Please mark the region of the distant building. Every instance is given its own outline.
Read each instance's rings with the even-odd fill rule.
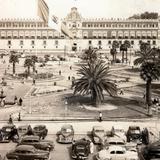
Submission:
[[[107,19],[103,18],[99,19],[86,19],[81,16],[78,11],[76,7],[72,7],[70,13],[62,20],[72,32],[75,38],[72,40],[66,37],[66,36],[51,28],[44,22],[40,19],[0,19],[0,50],[16,50],[20,52],[24,52],[33,53],[37,52],[38,54],[43,53],[48,53],[61,52],[73,50],[78,52],[90,46],[100,48],[103,50],[109,50],[113,41],[116,40],[122,43],[126,40],[129,40],[133,48],[138,49],[141,42],[147,42],[154,46],[160,45],[160,19]]]

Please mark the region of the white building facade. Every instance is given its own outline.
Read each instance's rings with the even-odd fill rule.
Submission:
[[[75,51],[80,52],[90,46],[100,48],[103,50],[109,50],[114,40],[119,41],[117,42],[122,43],[126,40],[130,41],[132,48],[137,49],[139,48],[139,45],[142,41],[150,43],[153,46],[160,46],[160,19],[104,19],[106,18],[98,19],[86,19],[81,16],[78,12],[77,7],[72,7],[70,13],[62,20],[67,26],[69,30],[73,33],[75,39],[70,39],[61,33],[51,28],[44,22],[40,19],[0,19],[0,50],[8,50],[6,51],[15,50],[21,52],[36,53],[51,53],[69,51]]]

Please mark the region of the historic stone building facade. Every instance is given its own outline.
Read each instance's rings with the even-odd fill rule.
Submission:
[[[159,46],[160,42],[160,20],[158,19],[155,20],[151,19],[104,19],[106,18],[98,19],[86,19],[81,16],[78,12],[77,8],[73,7],[68,15],[63,20],[69,29],[74,35],[74,39],[71,40],[61,33],[51,28],[45,23],[40,19],[0,19],[0,49],[9,51],[10,50],[17,50],[21,52],[28,52],[32,53],[39,52],[51,53],[69,51],[73,49],[74,50],[80,51],[91,46],[99,48],[103,50],[108,50],[111,46],[112,42],[115,40],[119,41],[119,43],[123,43],[124,40],[129,40],[132,48],[139,49],[139,44],[143,41],[147,42],[154,46]]]

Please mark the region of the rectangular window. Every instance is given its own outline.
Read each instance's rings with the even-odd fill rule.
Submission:
[[[33,39],[31,42],[31,45],[35,45],[35,41]]]
[[[43,44],[44,45],[46,45],[46,41],[44,39]]]
[[[11,40],[8,40],[8,45],[11,45]]]
[[[131,41],[131,45],[134,45],[134,41]]]
[[[88,44],[91,45],[92,43],[91,39],[90,41],[89,39]]]
[[[100,41],[98,41],[98,45],[102,45],[102,42]]]
[[[156,41],[153,41],[153,45],[156,45]]]
[[[21,40],[20,43],[20,45],[23,45],[23,40]]]
[[[58,45],[58,40],[55,40],[55,45]]]

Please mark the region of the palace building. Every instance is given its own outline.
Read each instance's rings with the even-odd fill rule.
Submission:
[[[50,27],[40,18],[36,19],[0,19],[0,50],[10,51],[11,50],[15,50],[20,52],[24,52],[35,53],[35,52],[42,53],[51,53],[69,51],[73,50],[79,52],[89,47],[90,46],[99,48],[105,51],[110,50],[113,40],[119,41],[119,43],[123,43],[126,40],[130,41],[132,48],[137,49],[139,48],[139,45],[142,41],[150,43],[153,46],[160,46],[160,19],[107,19],[103,18],[99,19],[86,19],[81,16],[78,11],[76,7],[73,7],[68,15],[62,20],[67,27],[74,35],[74,39],[70,39],[63,34],[57,31]]]

